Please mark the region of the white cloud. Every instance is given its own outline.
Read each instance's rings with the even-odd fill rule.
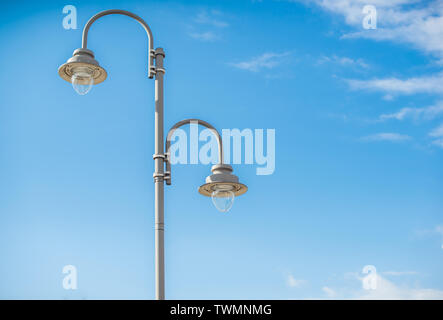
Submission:
[[[414,288],[410,288],[406,286],[399,286],[377,274],[376,277],[376,290],[361,290],[354,294],[353,299],[378,300],[424,300],[443,299],[443,291],[434,289]]]
[[[429,229],[415,230],[415,234],[420,237],[427,236],[434,236],[438,235],[441,237],[442,245],[442,250],[443,248],[443,224],[441,225],[439,225],[432,229]]]
[[[343,16],[347,24],[355,28],[357,31],[344,35],[343,38],[353,38],[357,37],[368,38],[380,41],[387,40],[396,42],[407,43],[424,52],[432,54],[439,58],[443,58],[443,19],[443,3],[438,0],[431,1],[424,3],[417,0],[373,0],[368,2],[367,0],[314,0],[313,2],[324,9]],[[373,30],[363,30],[362,23],[365,15],[362,11],[363,7],[368,4],[374,5],[377,10],[377,29]],[[312,1],[298,0],[299,2],[309,3]]]
[[[355,59],[347,57],[342,57],[334,55],[332,56],[324,56],[317,61],[318,64],[331,63],[338,64],[342,66],[358,67],[366,69],[370,67],[369,66],[364,60],[359,58]]]
[[[432,141],[432,144],[438,147],[443,148],[443,124],[441,124],[441,125],[430,132],[429,135],[434,138],[437,138]],[[443,231],[443,226],[441,230],[442,231]]]
[[[433,137],[443,137],[443,124],[441,124],[441,125],[432,131],[431,131],[429,135]]]
[[[253,72],[257,72],[263,69],[272,69],[279,65],[284,61],[281,59],[289,55],[288,51],[286,53],[265,53],[260,56],[251,59],[246,61],[235,63],[230,63],[228,64],[236,68]]]
[[[383,96],[383,100],[388,101],[392,101],[396,98],[391,94],[386,94]]]
[[[427,120],[431,120],[442,114],[443,114],[443,101],[441,101],[435,105],[421,108],[409,108],[409,107],[401,109],[397,112],[389,114],[382,114],[379,118],[380,121],[390,120],[391,119],[400,120],[404,120],[410,118],[414,120],[422,119]]]
[[[413,275],[417,275],[418,273],[419,272],[411,271],[385,271],[387,272],[383,272],[383,274],[392,276],[396,276]]]
[[[229,23],[221,19],[224,17],[222,12],[215,10],[211,10],[209,11],[205,10],[200,12],[199,12],[193,20],[194,24],[190,28],[189,36],[195,39],[208,42],[211,41],[215,41],[220,39],[220,29],[228,27]]]
[[[196,32],[192,32],[188,34],[192,37],[192,38],[204,41],[213,41],[218,39],[218,36],[213,32],[209,31],[207,32],[202,32],[200,33]]]
[[[337,14],[343,15],[347,23],[351,25],[361,25],[364,15],[362,11],[363,7],[368,4],[374,5],[377,9],[377,11],[383,10],[384,11],[388,10],[397,9],[403,5],[413,3],[418,1],[416,0],[373,0],[368,2],[367,0],[313,0],[315,1],[307,0],[299,0],[302,2],[308,3],[309,2],[313,2],[322,7],[328,10]],[[405,21],[405,17],[396,17],[395,20],[397,22]],[[388,24],[390,24],[394,21],[384,21]],[[292,2],[297,2],[297,0],[292,0]]]
[[[374,0],[370,1],[364,0],[287,0],[293,2],[301,2],[307,5],[315,5],[325,10],[343,17],[346,24],[350,27],[350,31],[342,35],[341,39],[358,38],[371,39],[377,41],[386,41],[408,45],[425,54],[436,57],[443,66],[443,0],[422,1],[418,0]],[[346,80],[351,89],[358,90],[378,91],[384,94],[382,99],[392,100],[398,95],[430,94],[443,95],[443,71],[431,74],[423,74],[407,78],[401,77],[390,77],[360,80],[355,78]],[[430,120],[435,118],[443,113],[443,102],[437,105],[424,108],[404,108],[395,113],[381,115],[379,120],[383,121],[391,119],[402,120],[410,118],[415,120],[419,119]],[[366,30],[363,25],[366,14],[362,9],[369,4],[375,6],[377,13],[377,28]],[[408,136],[388,133],[369,136],[362,139],[368,141],[387,141],[398,142],[412,139]],[[443,149],[443,135],[436,136],[435,130],[429,134],[433,139],[431,143]]]
[[[411,137],[410,136],[396,133],[376,133],[378,134],[369,135],[362,138],[360,139],[363,141],[367,141],[371,142],[380,141],[399,142],[403,142],[411,139]]]
[[[390,93],[395,93],[410,94],[423,92],[432,93],[443,93],[443,72],[436,76],[421,77],[402,80],[393,78],[387,79],[363,80],[348,80],[348,82],[353,89],[360,89],[384,91]],[[443,101],[439,101],[437,104],[426,107],[418,108],[405,107],[394,113],[384,114],[380,115],[378,121],[397,120],[401,121],[406,119],[419,120],[432,120],[443,115]],[[363,138],[363,140],[370,141],[375,141],[388,140],[398,142],[411,139],[409,136],[394,134],[379,134]],[[431,142],[431,144],[443,149],[443,124],[429,133],[429,136],[434,138]]]
[[[295,278],[292,274],[289,274],[287,278],[286,282],[289,287],[299,287],[303,285],[307,282],[306,280],[296,279]]]
[[[338,299],[361,300],[438,300],[443,299],[443,290],[416,287],[411,287],[405,284],[399,284],[392,281],[388,280],[377,273],[373,274],[373,280],[375,285],[375,289],[364,289],[363,285],[366,277],[369,276],[362,277],[357,273],[347,274],[347,278],[351,281],[348,286],[336,288],[325,287],[321,288],[324,293],[330,292],[334,294],[333,298]],[[388,271],[382,273],[386,274],[390,273],[393,275],[416,274],[417,273]]]
[[[369,90],[408,95],[419,93],[432,93],[443,94],[443,72],[436,75],[417,77],[407,79],[389,78],[366,80],[357,80],[351,79],[347,81],[352,89],[358,89]]]
[[[196,23],[210,25],[214,27],[222,28],[230,26],[228,25],[230,24],[220,19],[222,15],[223,14],[219,11],[215,10],[211,10],[210,12],[206,11],[203,11],[198,14],[197,15],[194,20]]]
[[[332,289],[326,286],[322,288],[322,290],[329,298],[333,298],[337,296],[337,293]]]

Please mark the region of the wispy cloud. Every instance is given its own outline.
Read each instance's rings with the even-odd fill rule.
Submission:
[[[342,66],[357,67],[366,69],[370,67],[369,66],[363,59],[359,58],[355,59],[348,57],[342,57],[335,55],[331,56],[324,56],[319,59],[318,58],[317,64],[321,64],[330,63],[337,64]]]
[[[362,80],[348,79],[347,81],[352,89],[356,89],[378,91],[395,94],[401,94],[408,95],[420,93],[430,93],[443,94],[443,73],[438,73],[440,74],[427,76],[409,78],[409,79],[390,78],[386,78],[366,80]]]
[[[284,53],[265,53],[259,56],[250,59],[246,61],[234,63],[230,63],[228,64],[236,68],[253,72],[257,72],[266,69],[272,69],[279,65],[283,62],[283,58],[289,56],[289,51]]]
[[[312,1],[300,0],[291,0],[294,2],[314,3],[328,11],[343,16],[346,23],[355,28],[354,32],[343,35],[343,38],[368,38],[380,41],[391,41],[409,44],[426,53],[432,54],[440,59],[443,58],[443,21],[443,3],[439,0],[424,2],[413,0],[375,0],[371,1],[363,0],[349,0],[345,1],[331,0],[316,0]],[[363,7],[368,4],[374,5],[377,10],[377,29],[373,30],[364,30],[362,27],[362,22],[365,15],[362,11]]]
[[[298,279],[297,279],[291,274],[290,273],[287,277],[286,282],[289,287],[299,287],[303,285],[307,282],[306,280]]]
[[[420,288],[410,288],[406,286],[399,286],[392,282],[377,274],[376,277],[376,281],[377,285],[375,290],[361,290],[355,293],[352,298],[356,299],[375,300],[436,300],[443,299],[443,291],[434,289]]]
[[[326,293],[330,297],[328,293],[333,294],[332,298],[337,299],[370,300],[439,300],[443,299],[443,291],[441,290],[428,288],[422,288],[415,286],[412,288],[404,283],[397,283],[389,280],[377,273],[371,275],[375,284],[375,288],[371,289],[364,289],[364,283],[366,276],[362,277],[359,273],[348,274],[349,285],[335,288],[327,287],[322,288],[323,293]],[[418,273],[389,271],[382,274],[389,274],[393,276],[399,276],[408,274],[415,275]],[[358,290],[355,286],[359,286]]]
[[[188,35],[193,38],[201,41],[210,42],[215,41],[221,39],[221,31],[220,29],[224,28],[229,27],[229,23],[223,19],[224,15],[221,11],[215,10],[203,10],[196,15],[193,20],[193,25],[190,26],[190,32],[188,32]]]
[[[198,13],[194,20],[196,23],[209,25],[220,28],[228,27],[229,23],[225,21],[221,20],[223,15],[220,11],[216,10],[215,10],[208,11],[202,11]]]
[[[415,235],[420,237],[429,236],[436,236],[436,235],[440,236],[441,240],[441,247],[443,250],[443,224],[439,225],[435,226],[437,227],[431,229],[427,229],[415,230]]]
[[[434,138],[435,138],[432,142],[432,144],[441,148],[443,148],[443,124],[441,124],[441,125],[430,132],[429,135],[430,136]],[[440,231],[443,235],[443,227],[441,227]]]
[[[410,136],[402,134],[394,133],[376,133],[378,134],[369,135],[361,138],[362,141],[371,142],[384,141],[393,142],[397,143],[407,141],[412,139]]]
[[[443,94],[443,72],[435,75],[411,78],[407,79],[390,78],[367,80],[347,80],[352,89],[359,89],[377,91],[382,91],[388,94],[389,97],[392,94],[402,94],[409,95],[419,93],[426,93]],[[443,115],[443,100],[434,105],[420,108],[415,108],[405,107],[394,113],[386,114],[382,114],[377,121],[397,120],[401,121],[406,119],[419,120],[432,120]],[[435,139],[432,139],[431,144],[443,149],[443,128],[439,127],[428,134]],[[366,138],[370,140],[390,140],[396,142],[404,141],[410,139],[410,137],[401,135],[385,135],[371,136]]]
[[[440,126],[436,128],[432,131],[431,131],[429,135],[433,137],[443,137],[443,124],[440,125]]]
[[[387,114],[382,114],[379,118],[380,121],[384,121],[393,119],[401,121],[407,119],[417,120],[421,119],[426,120],[433,120],[438,116],[443,115],[443,100],[434,105],[420,108],[412,108],[408,107],[400,109],[398,112]]]
[[[443,149],[443,138],[438,139],[434,140],[433,139],[432,144]],[[443,249],[443,244],[442,247]]]
[[[416,275],[419,273],[415,271],[386,271],[382,273],[385,275],[394,276]]]
[[[439,63],[443,65],[443,18],[443,1],[439,0],[422,1],[416,0],[376,0],[370,1],[362,0],[286,0],[293,2],[299,2],[309,5],[314,5],[334,14],[341,16],[350,29],[347,33],[341,35],[341,39],[360,38],[398,43],[402,43],[437,59]],[[345,79],[351,89],[379,92],[383,94],[383,100],[392,101],[398,95],[430,94],[443,96],[443,72],[435,72],[430,74],[423,74],[410,77],[381,77],[370,79]],[[401,121],[406,119],[419,120],[431,120],[443,114],[443,103],[422,108],[404,108],[394,113],[383,113],[377,121],[385,121],[393,119]],[[363,25],[364,19],[367,13],[363,12],[363,8],[369,4],[375,6],[377,13],[377,29],[366,30]],[[387,141],[398,142],[410,140],[411,136],[385,133],[361,138],[365,141]],[[443,148],[443,136],[435,136],[431,135],[433,145]],[[336,64],[340,61],[337,57]]]
[[[337,292],[336,294],[335,290],[331,289],[330,287],[324,286],[323,288],[322,286],[322,291],[326,294],[328,298],[335,298],[337,296]]]
[[[192,38],[204,41],[214,41],[218,39],[219,38],[214,32],[208,31],[206,32],[200,32],[202,33],[194,32],[190,32],[189,34]]]

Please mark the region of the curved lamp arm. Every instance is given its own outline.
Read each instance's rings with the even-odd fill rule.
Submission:
[[[148,74],[149,78],[153,78],[155,73],[154,60],[155,55],[154,48],[152,31],[146,22],[139,16],[128,11],[116,9],[109,9],[111,10],[106,10],[98,13],[91,18],[86,24],[83,30],[82,39],[82,48],[87,49],[88,32],[92,24],[98,19],[104,16],[114,14],[119,14],[128,16],[134,19],[140,23],[145,30],[148,36],[148,58],[149,56],[148,63]]]
[[[167,185],[171,185],[171,156],[169,152],[172,136],[176,129],[184,125],[189,124],[193,124],[193,123],[201,125],[209,129],[216,137],[218,143],[219,157],[219,164],[223,164],[223,148],[222,139],[218,131],[210,124],[202,120],[196,119],[186,119],[176,123],[168,132],[165,144],[165,148],[167,155],[165,178]]]

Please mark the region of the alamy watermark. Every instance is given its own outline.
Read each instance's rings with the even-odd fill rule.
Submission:
[[[71,29],[77,29],[77,10],[75,6],[71,5],[66,5],[65,7],[64,5],[62,12],[67,15],[65,16],[64,17],[62,23],[64,29],[68,30]]]
[[[375,6],[373,5],[365,5],[363,8],[362,13],[365,14],[362,23],[363,28],[368,30],[369,29],[377,29],[377,10]]]
[[[362,273],[367,275],[363,277],[362,282],[363,289],[368,290],[376,290],[377,288],[377,274],[376,267],[372,265],[367,265],[363,267]]]
[[[63,277],[62,284],[62,285],[65,290],[76,290],[78,286],[76,285],[78,284],[77,279],[77,269],[75,266],[71,265],[67,265],[63,267],[62,272],[62,273],[67,275]]]
[[[223,151],[224,155],[223,159],[225,164],[237,164],[256,165],[256,175],[270,175],[274,173],[275,169],[275,129],[266,129],[266,135],[264,129],[251,129],[247,128],[240,131],[240,129],[223,129],[222,133]],[[171,164],[218,164],[218,144],[215,136],[210,129],[204,129],[199,132],[198,123],[191,123],[189,131],[189,140],[187,132],[182,129],[177,129],[172,136],[169,151]],[[200,141],[204,144],[200,147],[199,145]],[[189,158],[188,155],[188,145],[189,147]]]

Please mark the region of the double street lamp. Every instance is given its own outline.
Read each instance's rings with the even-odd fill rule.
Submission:
[[[211,125],[204,121],[196,119],[186,119],[175,124],[168,133],[164,141],[164,102],[163,80],[165,72],[163,65],[165,54],[162,48],[154,48],[152,32],[146,22],[138,16],[128,11],[112,9],[100,12],[91,18],[84,27],[82,38],[82,47],[75,50],[72,57],[64,64],[59,67],[58,72],[63,79],[71,83],[78,94],[83,95],[89,92],[93,85],[103,82],[107,78],[107,73],[95,59],[93,52],[87,48],[88,34],[91,25],[98,19],[106,15],[119,14],[128,16],[139,22],[146,31],[148,38],[148,75],[150,79],[155,78],[155,152],[153,156],[155,167],[153,176],[155,187],[155,266],[156,288],[156,300],[165,300],[165,291],[164,284],[165,280],[164,263],[164,183],[171,185],[171,156],[169,152],[172,135],[176,129],[187,124],[199,124],[208,128],[216,137],[218,143],[219,163],[211,167],[212,174],[206,178],[206,183],[199,187],[199,193],[205,196],[211,197],[214,204],[218,210],[225,212],[229,210],[233,203],[234,197],[241,195],[247,191],[247,186],[239,182],[239,178],[232,173],[233,169],[230,165],[224,164],[222,139],[218,131]]]

